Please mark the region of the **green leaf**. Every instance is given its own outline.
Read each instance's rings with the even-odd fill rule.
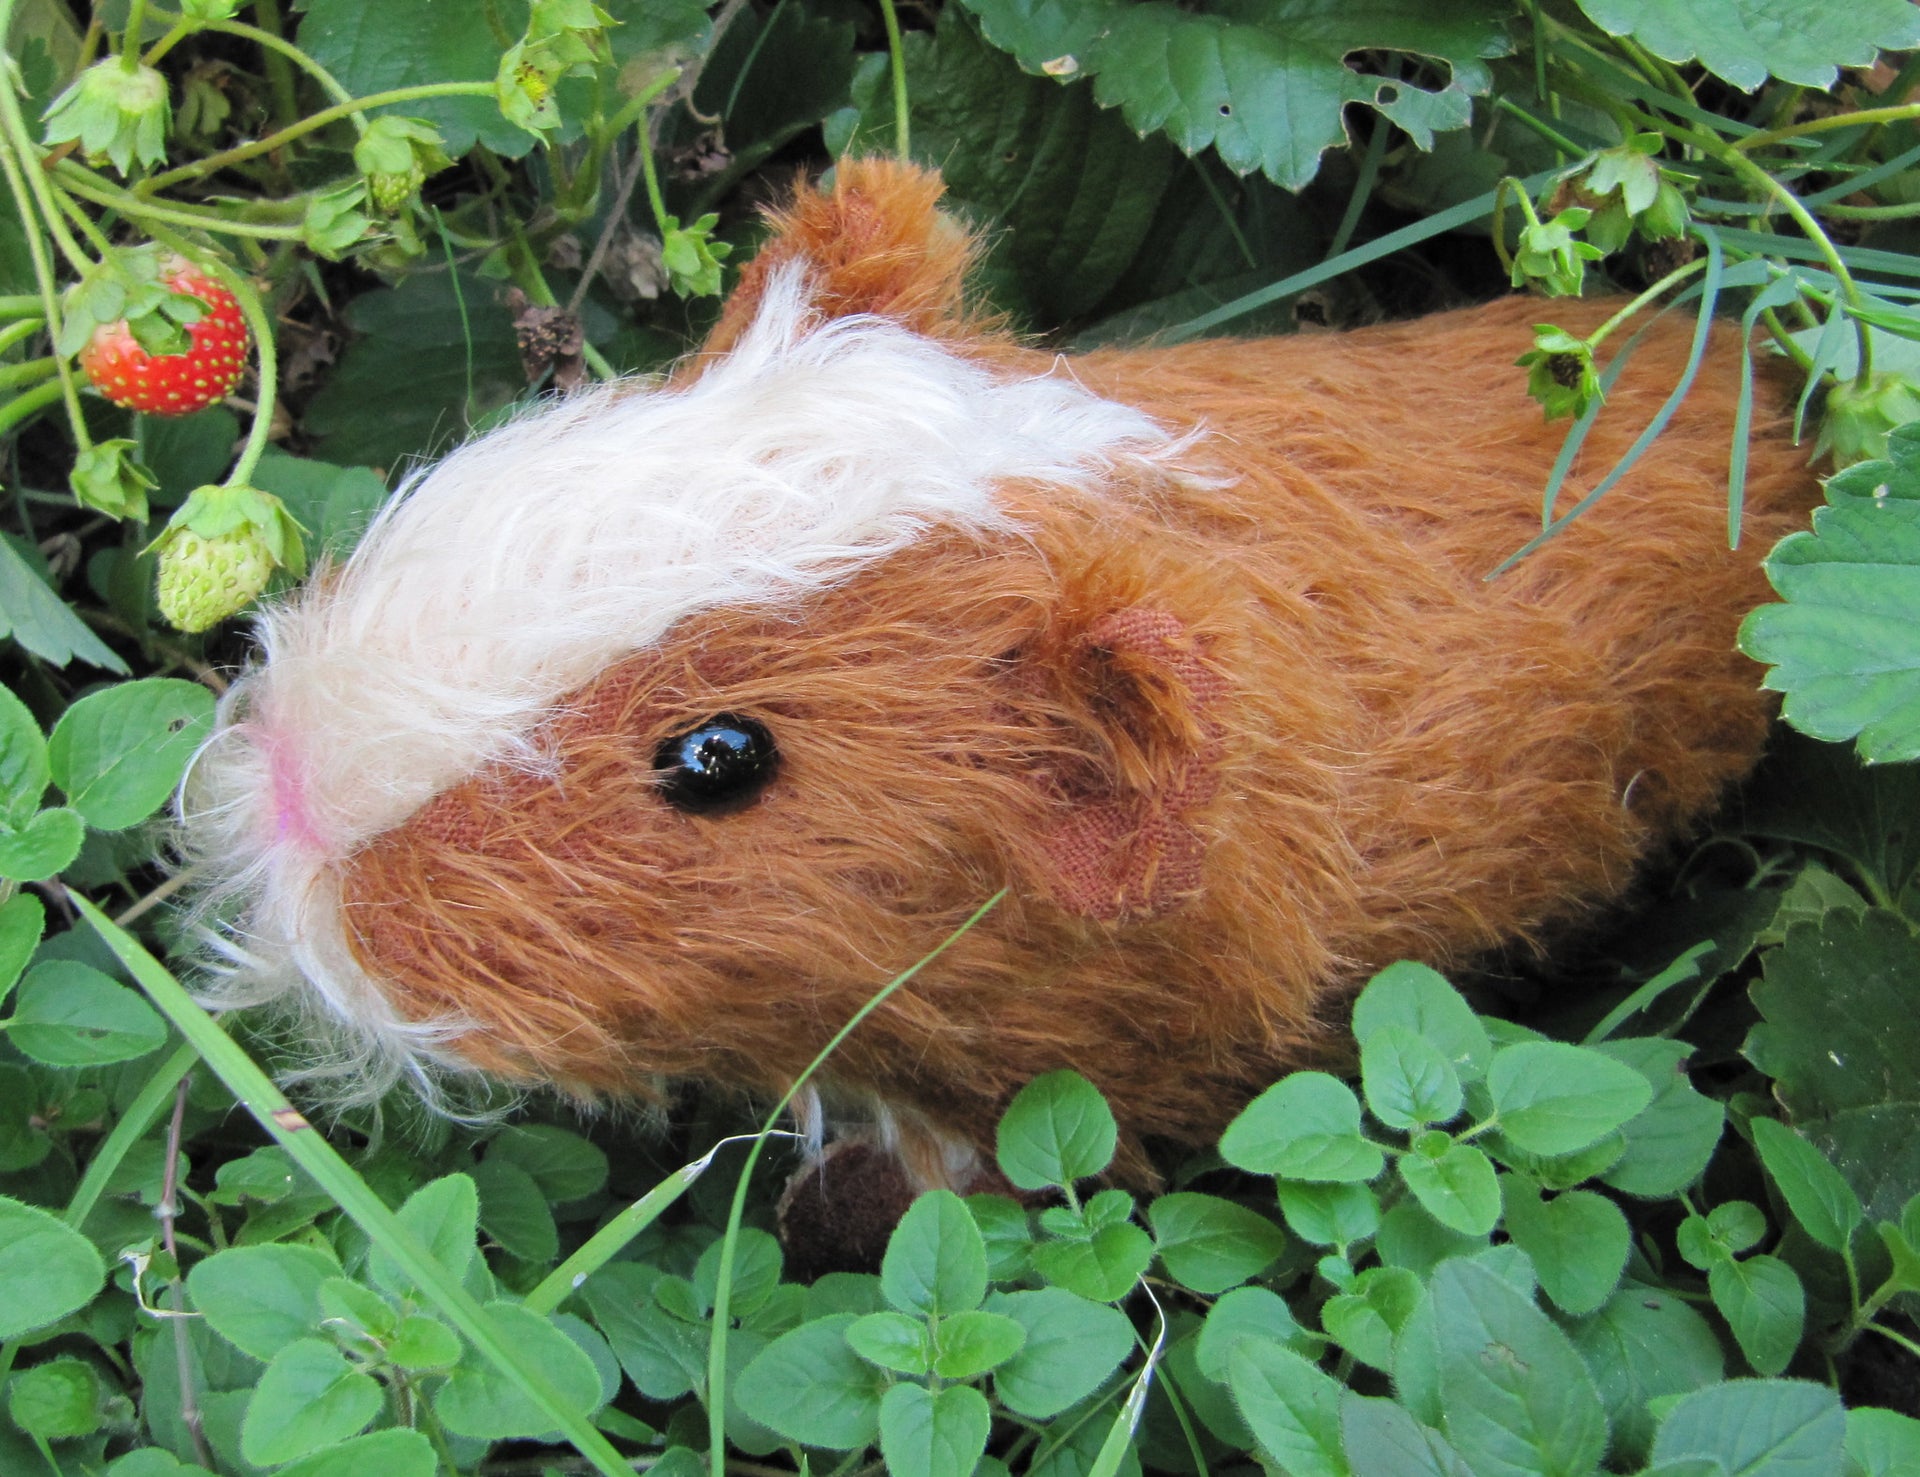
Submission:
[[[609,1171],[608,1157],[600,1147],[578,1134],[550,1124],[517,1124],[506,1127],[488,1143],[487,1158],[513,1163],[532,1177],[549,1203],[560,1204],[582,1200],[605,1188]]]
[[[339,1276],[340,1268],[331,1258],[310,1246],[270,1245],[225,1249],[198,1261],[187,1275],[187,1286],[194,1306],[213,1329],[249,1355],[263,1361],[272,1360],[285,1346],[318,1333],[321,1318],[320,1291],[323,1284]]]
[[[1650,1459],[1658,1464],[1698,1457],[1715,1459],[1729,1472],[1752,1477],[1840,1477],[1846,1419],[1837,1393],[1828,1387],[1801,1380],[1761,1379],[1724,1382],[1685,1396],[1664,1417],[1655,1438]]]
[[[1062,1070],[1036,1078],[1018,1093],[1000,1122],[996,1143],[999,1168],[1017,1188],[1032,1190],[1069,1185],[1103,1171],[1112,1160],[1117,1141],[1116,1121],[1096,1088],[1077,1073]]]
[[[1220,1153],[1231,1165],[1252,1172],[1290,1179],[1323,1182],[1357,1182],[1373,1180],[1384,1166],[1384,1155],[1361,1134],[1360,1103],[1348,1086],[1324,1072],[1296,1072],[1265,1091],[1234,1119],[1221,1138]]]
[[[1431,1292],[1440,1348],[1440,1385],[1446,1413],[1446,1434],[1478,1477],[1584,1476],[1598,1464],[1605,1450],[1608,1423],[1597,1391],[1570,1339],[1533,1302],[1494,1272],[1475,1262],[1457,1259],[1443,1263],[1433,1274]]]
[[[1379,1228],[1381,1216],[1378,1196],[1365,1184],[1310,1184],[1283,1180],[1277,1186],[1279,1202],[1288,1227],[1303,1241],[1322,1246],[1345,1246],[1372,1237]]]
[[[1743,1049],[1750,1062],[1776,1081],[1775,1093],[1790,1113],[1794,1126],[1838,1168],[1862,1203],[1868,1221],[1894,1220],[1920,1180],[1920,1076],[1912,1068],[1920,1058],[1920,1014],[1912,1009],[1912,981],[1920,976],[1920,946],[1903,917],[1879,908],[1860,914],[1830,913],[1817,925],[1795,924],[1783,945],[1764,956],[1764,978],[1750,989],[1764,1021],[1751,1029]]]
[[[48,1441],[84,1437],[101,1427],[104,1391],[99,1377],[90,1364],[78,1358],[64,1357],[13,1374],[7,1385],[7,1410],[16,1426],[29,1435]]]
[[[46,744],[37,721],[22,701],[7,688],[0,687],[0,822],[12,829],[28,823],[38,811],[40,799],[50,782],[51,770]]]
[[[241,1435],[242,1452],[248,1461],[261,1466],[287,1462],[358,1434],[382,1408],[382,1393],[377,1381],[352,1366],[332,1344],[309,1337],[285,1345],[270,1361],[249,1403]]]
[[[21,982],[8,1033],[18,1049],[39,1062],[58,1067],[88,1066],[136,1059],[160,1048],[167,1040],[167,1024],[139,993],[117,983],[86,964],[71,960],[51,959],[35,965]]]
[[[906,46],[913,154],[917,161],[939,169],[955,211],[992,228],[982,285],[1014,300],[1039,325],[1051,328],[1096,310],[1150,252],[1160,212],[1172,195],[1180,156],[1161,139],[1141,140],[1116,113],[1098,106],[1089,88],[1063,88],[1048,78],[1023,75],[1006,56],[983,42],[959,5],[941,8],[932,36],[909,31]],[[891,147],[894,105],[888,68],[862,68],[853,87],[852,136],[832,143],[836,154]]]
[[[492,81],[502,50],[490,26],[475,24],[472,14],[424,0],[394,0],[371,9],[343,0],[310,0],[298,30],[299,46],[357,97],[428,82]],[[528,151],[533,138],[506,120],[490,96],[420,99],[400,106],[403,113],[427,119],[443,133],[448,152],[458,158],[480,141],[494,152],[516,158]],[[503,24],[516,27],[524,23],[526,5],[506,6],[510,19],[503,16]]]
[[[657,1272],[635,1263],[615,1262],[592,1275],[582,1289],[596,1325],[606,1337],[620,1363],[643,1395],[658,1401],[678,1400],[705,1381],[707,1352],[705,1332],[671,1316],[655,1302],[652,1294]]]
[[[357,334],[332,375],[308,405],[303,425],[327,460],[390,467],[408,456],[444,450],[490,413],[512,402],[526,384],[508,312],[497,302],[491,284],[463,274],[457,299],[447,272],[409,274],[399,285],[367,292],[348,304],[344,317]],[[444,8],[455,24],[479,32],[453,7]]]
[[[106,831],[122,830],[147,819],[167,800],[177,786],[191,756],[211,730],[214,717],[214,695],[199,683],[177,679],[151,678],[114,685],[74,702],[56,723],[47,745],[52,777],[90,827]]]
[[[1424,1276],[1448,1257],[1473,1254],[1486,1248],[1486,1236],[1467,1236],[1440,1223],[1416,1201],[1403,1199],[1389,1210],[1382,1219],[1376,1242],[1383,1264],[1408,1268]]]
[[[1719,1258],[1708,1269],[1708,1285],[1714,1304],[1726,1320],[1749,1364],[1762,1375],[1778,1374],[1790,1362],[1801,1341],[1805,1317],[1805,1290],[1793,1269],[1775,1256],[1764,1254],[1741,1260]]]
[[[1817,738],[1838,741],[1857,738],[1860,755],[1871,762],[1920,756],[1920,650],[1907,617],[1920,597],[1920,437],[1911,426],[1896,433],[1889,446],[1894,461],[1864,463],[1828,483],[1829,506],[1815,510],[1812,531],[1793,534],[1777,545],[1766,561],[1767,574],[1785,603],[1762,606],[1749,614],[1740,630],[1740,645],[1750,656],[1773,666],[1763,685],[1786,694],[1782,714],[1796,727]],[[1893,0],[1894,8],[1912,13],[1902,0]]]
[[[1403,1268],[1374,1267],[1362,1272],[1349,1290],[1328,1299],[1321,1309],[1321,1324],[1334,1340],[1363,1362],[1390,1374],[1394,1368],[1394,1339],[1421,1300],[1423,1288],[1415,1274]]]
[[[943,1379],[969,1380],[1005,1364],[1019,1352],[1026,1340],[1026,1331],[1021,1323],[1005,1315],[977,1310],[940,1319],[936,1333],[937,1352],[932,1372]]]
[[[1248,9],[1221,15],[1183,11],[1170,4],[1126,5],[1107,3],[1036,5],[1027,0],[968,0],[993,43],[1014,52],[1025,68],[1058,76],[1095,75],[1099,102],[1119,108],[1139,134],[1162,130],[1188,154],[1212,146],[1236,173],[1260,168],[1277,184],[1296,190],[1314,178],[1322,152],[1347,140],[1341,111],[1349,102],[1371,105],[1404,127],[1422,149],[1430,146],[1434,128],[1463,127],[1469,116],[1469,92],[1483,91],[1491,80],[1482,60],[1508,51],[1504,7],[1481,3],[1455,4],[1440,12],[1409,0],[1390,0],[1359,13],[1326,0],[1293,0],[1281,9]],[[1347,66],[1346,59],[1356,51],[1406,51],[1444,61],[1452,70],[1451,85],[1431,92]]]
[[[1286,1301],[1266,1287],[1251,1286],[1234,1289],[1217,1300],[1208,1314],[1196,1341],[1195,1356],[1198,1370],[1206,1379],[1225,1384],[1229,1379],[1232,1350],[1243,1340],[1278,1343],[1304,1355],[1317,1355],[1324,1341],[1299,1325]]]
[[[1756,1117],[1750,1124],[1757,1151],[1796,1219],[1817,1243],[1841,1254],[1847,1253],[1864,1216],[1858,1196],[1824,1155],[1808,1141],[1774,1119]]]
[[[1130,1223],[1106,1226],[1084,1240],[1059,1240],[1042,1242],[1031,1248],[1030,1259],[1034,1270],[1055,1285],[1095,1301],[1112,1302],[1125,1296],[1152,1262],[1155,1244],[1145,1231]]]
[[[81,620],[8,536],[0,538],[0,636],[9,635],[32,655],[56,667],[64,667],[76,659],[122,676],[130,675],[126,663]],[[2,780],[0,792],[10,793]]]
[[[1013,1200],[1001,1195],[984,1193],[965,1197],[967,1206],[981,1232],[986,1251],[989,1279],[995,1281],[1018,1281],[1027,1271],[1027,1254],[1032,1238],[1027,1211]]]
[[[1397,1163],[1402,1178],[1426,1211],[1445,1227],[1467,1237],[1488,1235],[1499,1221],[1501,1195],[1496,1172],[1484,1153],[1473,1145],[1456,1143],[1446,1148],[1437,1160],[1415,1151],[1404,1154]]]
[[[734,1316],[746,1317],[763,1307],[778,1288],[783,1270],[783,1255],[778,1240],[766,1231],[744,1227],[737,1238],[732,1271],[731,1309]],[[723,1242],[717,1238],[703,1252],[693,1274],[693,1286],[704,1307],[711,1307],[715,1301]]]
[[[1920,43],[1920,25],[1906,0],[1866,0],[1839,11],[1824,0],[1723,0],[1706,7],[1684,0],[1579,0],[1580,6],[1594,22],[1613,35],[1628,35],[1667,61],[1682,63],[1698,59],[1706,69],[1749,92],[1771,76],[1826,92],[1835,83],[1838,66],[1869,66],[1879,49],[1904,49]]]
[[[1236,1203],[1209,1195],[1182,1192],[1161,1196],[1150,1205],[1148,1215],[1160,1257],[1169,1274],[1188,1288],[1206,1294],[1217,1294],[1260,1274],[1285,1251],[1286,1235],[1271,1219]]]
[[[845,1330],[845,1341],[860,1357],[883,1369],[910,1375],[924,1375],[932,1369],[933,1347],[926,1321],[890,1310],[857,1317]]]
[[[38,881],[53,877],[70,865],[78,855],[85,836],[85,824],[77,812],[62,807],[44,810],[17,829],[0,829],[0,878],[24,882]]]
[[[1048,1419],[1093,1393],[1133,1347],[1133,1329],[1127,1317],[1110,1306],[1089,1301],[1056,1287],[1036,1290],[993,1294],[985,1309],[1012,1318],[1026,1330],[1026,1341],[1018,1353],[994,1372],[995,1392],[1002,1403],[1018,1414],[1037,1419]]]
[[[1361,1075],[1368,1108],[1378,1120],[1401,1131],[1415,1131],[1429,1124],[1447,1123],[1460,1112],[1464,1098],[1460,1081],[1442,1051],[1407,1027],[1387,1025],[1376,1028],[1361,1048]]]
[[[454,1434],[491,1440],[538,1436],[552,1429],[553,1423],[518,1381],[488,1361],[471,1354],[450,1374],[433,1399],[434,1412]],[[554,1324],[514,1302],[496,1299],[485,1307],[504,1333],[548,1379],[570,1405],[583,1412],[594,1411],[600,1405],[601,1381],[593,1362],[585,1351]]]
[[[8,994],[40,943],[45,927],[45,907],[35,894],[21,892],[0,905],[0,1000]]]
[[[411,1193],[398,1214],[403,1225],[423,1242],[435,1259],[457,1279],[464,1279],[475,1255],[478,1226],[478,1194],[473,1180],[465,1174],[450,1174],[430,1182]],[[389,1293],[404,1294],[412,1291],[412,1282],[377,1241],[371,1249],[368,1270],[373,1282]]]
[[[1340,1410],[1343,1444],[1347,1458],[1358,1473],[1391,1474],[1395,1477],[1474,1477],[1460,1456],[1439,1432],[1420,1424],[1404,1407],[1389,1399],[1363,1397],[1349,1390],[1343,1395]]]
[[[1920,1470],[1920,1421],[1890,1410],[1860,1406],[1846,1412],[1845,1452],[1849,1462],[1848,1477],[1909,1477]]]
[[[1509,1237],[1531,1258],[1542,1289],[1564,1311],[1576,1316],[1594,1311],[1612,1295],[1618,1285],[1631,1248],[1631,1232],[1625,1216],[1614,1202],[1590,1191],[1565,1191],[1549,1201],[1543,1200],[1538,1184],[1523,1175],[1511,1174],[1503,1178],[1504,1225]]]
[[[1663,1289],[1629,1283],[1613,1294],[1599,1311],[1570,1325],[1568,1332],[1598,1386],[1610,1419],[1613,1455],[1629,1467],[1644,1460],[1654,1434],[1654,1419],[1648,1407],[1653,1400],[1690,1392],[1720,1380],[1725,1373],[1722,1345],[1709,1322],[1688,1304]]]
[[[437,1371],[451,1368],[460,1360],[462,1347],[457,1335],[439,1320],[423,1314],[410,1314],[402,1320],[385,1348],[386,1357],[395,1365],[413,1371]]]
[[[880,1404],[880,1447],[891,1477],[962,1477],[972,1473],[984,1451],[991,1428],[991,1411],[983,1394],[967,1386],[950,1386],[935,1393],[915,1384],[898,1384],[889,1389]]]
[[[1230,1387],[1241,1415],[1266,1456],[1292,1477],[1350,1477],[1342,1447],[1339,1411],[1342,1387],[1300,1355],[1277,1344],[1242,1341],[1233,1346],[1228,1361]]]
[[[1352,1023],[1355,1038],[1363,1047],[1380,1029],[1392,1026],[1411,1031],[1438,1049],[1462,1081],[1475,1081],[1484,1075],[1493,1050],[1485,1028],[1461,994],[1442,976],[1428,966],[1404,960],[1377,973],[1355,1001]]]
[[[1494,1054],[1486,1082],[1503,1135],[1520,1148],[1536,1154],[1559,1155],[1581,1150],[1631,1120],[1652,1101],[1653,1089],[1639,1072],[1592,1050],[1559,1042],[1531,1041],[1506,1046]]]
[[[811,1321],[776,1338],[751,1361],[735,1383],[733,1396],[752,1419],[803,1445],[839,1450],[857,1450],[872,1444],[878,1434],[881,1396],[888,1383],[886,1376],[859,1357],[849,1345],[847,1332],[856,1320],[852,1314],[839,1314]]]
[[[902,1312],[936,1316],[978,1308],[987,1288],[984,1240],[963,1201],[950,1191],[938,1190],[923,1195],[915,1201],[892,1234],[882,1265],[882,1289],[891,1305]]]
[[[535,1179],[517,1164],[491,1155],[466,1171],[478,1194],[478,1228],[511,1255],[536,1264],[550,1263],[558,1256],[559,1236],[551,1210]]]
[[[364,1435],[279,1469],[274,1477],[367,1477],[377,1473],[381,1477],[433,1477],[438,1470],[437,1457],[427,1437],[412,1429],[389,1429]]]
[[[1606,1184],[1627,1194],[1655,1199],[1677,1194],[1700,1178],[1720,1141],[1726,1115],[1722,1104],[1695,1091],[1683,1065],[1692,1050],[1685,1043],[1658,1038],[1628,1038],[1600,1043],[1594,1049],[1643,1073],[1654,1093],[1652,1103],[1624,1125],[1625,1151],[1601,1176]]]

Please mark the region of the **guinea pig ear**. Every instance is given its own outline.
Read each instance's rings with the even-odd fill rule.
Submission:
[[[1217,790],[1224,731],[1217,712],[1227,685],[1205,642],[1166,610],[1134,606],[1101,613],[1047,638],[1019,659],[1020,682],[1034,691],[1061,743],[1039,756],[1037,780],[1058,803],[1040,835],[1035,879],[1063,908],[1094,920],[1115,921],[1153,916],[1176,909],[1199,891],[1206,846],[1195,816]]]
[[[752,323],[771,273],[792,262],[804,265],[816,310],[830,317],[869,313],[892,318],[917,332],[936,338],[967,337],[983,331],[964,306],[963,287],[977,249],[974,235],[937,206],[946,188],[937,173],[891,159],[841,160],[830,192],[804,182],[787,208],[769,213],[773,234],[744,270],[702,352],[710,354],[728,351]]]

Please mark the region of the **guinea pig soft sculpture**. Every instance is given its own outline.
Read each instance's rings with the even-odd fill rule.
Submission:
[[[1771,709],[1733,634],[1766,591],[1756,557],[1811,501],[1806,458],[1767,423],[1751,451],[1746,550],[1726,549],[1725,492],[1740,350],[1724,332],[1670,429],[1593,509],[1498,579],[1488,573],[1539,529],[1540,493],[1566,428],[1544,423],[1513,364],[1542,308],[1527,299],[1354,333],[1057,356],[1022,347],[962,306],[972,242],[936,208],[938,180],[901,164],[843,163],[831,194],[803,191],[742,279],[708,345],[663,384],[614,384],[546,404],[447,457],[394,499],[351,558],[260,618],[261,657],[235,686],[186,796],[188,856],[210,876],[202,915],[224,924],[229,1004],[281,997],[352,1048],[339,1062],[366,1093],[452,1067],[618,1098],[691,1076],[775,1096],[867,999],[1003,888],[1006,898],[855,1032],[820,1083],[834,1122],[877,1124],[923,1182],[963,1181],[1010,1095],[1038,1073],[1073,1066],[1108,1095],[1136,1170],[1142,1135],[1203,1142],[1277,1074],[1327,1055],[1346,992],[1399,957],[1449,964],[1577,916],[1621,892],[1648,850],[1686,830],[1757,757]],[[1692,326],[1677,313],[1648,331],[1585,447],[1588,481],[1613,465],[1679,376]],[[1580,332],[1606,305],[1554,304]]]

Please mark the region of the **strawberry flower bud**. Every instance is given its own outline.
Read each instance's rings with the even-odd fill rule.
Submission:
[[[89,68],[48,108],[44,141],[50,145],[77,140],[90,160],[106,157],[123,176],[131,173],[135,162],[145,167],[165,159],[165,142],[171,120],[167,80],[157,71],[144,65],[128,70],[119,59],[108,59]]]
[[[1534,285],[1547,296],[1578,296],[1582,290],[1586,261],[1599,259],[1605,254],[1593,245],[1575,238],[1574,233],[1586,225],[1592,213],[1584,207],[1569,207],[1546,221],[1533,221],[1522,229],[1510,276],[1515,287]]]
[[[1920,419],[1920,386],[1898,372],[1884,371],[1873,373],[1863,387],[1850,380],[1839,383],[1828,392],[1820,435],[1814,451],[1814,459],[1831,452],[1835,469],[1841,469],[1860,461],[1886,458],[1889,432],[1901,426]]]
[[[151,548],[159,553],[157,592],[159,613],[180,631],[199,632],[238,612],[265,590],[276,567],[298,574],[305,568],[302,530],[277,497],[245,485],[201,486],[182,504]]]
[[[130,455],[137,445],[131,439],[115,439],[98,443],[78,453],[69,477],[70,488],[79,504],[108,514],[117,519],[145,520],[148,514],[147,493],[158,485],[152,473]]]
[[[1533,349],[1516,360],[1516,366],[1529,368],[1528,393],[1542,405],[1547,420],[1580,415],[1603,396],[1591,345],[1553,325],[1538,324]]]
[[[693,297],[718,294],[721,289],[721,261],[731,254],[731,244],[711,241],[710,233],[718,219],[717,213],[708,213],[683,229],[675,216],[666,217],[667,229],[662,241],[661,260],[673,289],[682,296]]]

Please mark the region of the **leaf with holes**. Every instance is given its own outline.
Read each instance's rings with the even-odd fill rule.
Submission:
[[[191,757],[213,725],[214,697],[202,684],[176,679],[154,678],[118,684],[82,698],[67,709],[55,725],[47,744],[53,779],[67,795],[71,805],[95,829],[112,831],[132,826],[152,815],[171,795]]]
[[[1486,0],[1465,0],[1441,8],[1421,0],[1381,0],[1360,10],[1342,0],[1285,0],[1223,4],[1210,14],[1163,3],[1125,4],[1112,0],[1033,4],[1033,0],[967,0],[993,44],[1013,52],[1026,70],[1064,77],[1093,75],[1099,102],[1119,109],[1138,133],[1163,132],[1189,155],[1211,147],[1239,174],[1259,169],[1276,183],[1296,190],[1315,178],[1322,152],[1347,141],[1343,109],[1354,102],[1375,108],[1428,149],[1436,129],[1464,128],[1470,118],[1472,94],[1485,91],[1491,80],[1485,62],[1512,49],[1504,24],[1509,7]],[[1431,89],[1348,66],[1350,55],[1385,51],[1410,54],[1444,66],[1449,80]]]

